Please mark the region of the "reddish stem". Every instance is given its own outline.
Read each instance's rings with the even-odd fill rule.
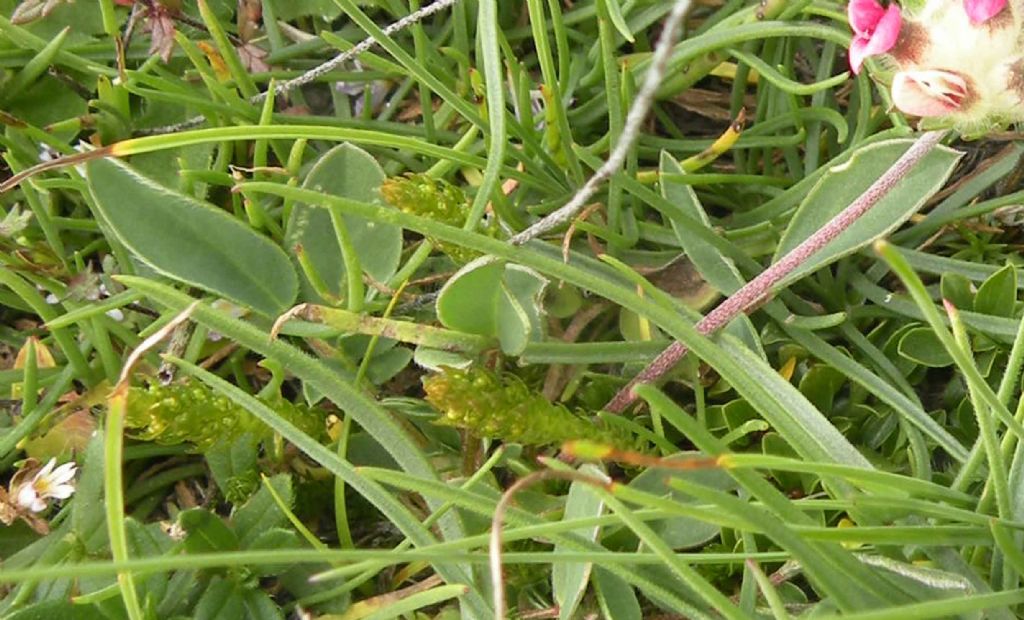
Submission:
[[[921,135],[903,155],[857,199],[816,232],[729,297],[696,324],[696,331],[705,336],[715,333],[741,314],[745,314],[768,298],[777,284],[858,220],[888,194],[941,139],[945,135],[945,131],[931,131]],[[688,351],[688,346],[677,340],[665,350],[612,398],[604,410],[621,413],[637,399],[632,388],[638,384],[654,382],[672,370]]]

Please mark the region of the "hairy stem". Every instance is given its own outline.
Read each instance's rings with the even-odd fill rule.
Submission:
[[[766,300],[773,292],[774,287],[787,276],[857,221],[889,193],[940,140],[945,135],[945,131],[931,131],[921,135],[903,155],[857,199],[816,232],[724,301],[694,326],[703,336],[715,333],[741,314],[745,314]],[[654,382],[672,370],[688,351],[686,344],[676,341],[666,349],[642,371],[614,396],[604,409],[620,413],[636,400],[633,389],[637,384]]]

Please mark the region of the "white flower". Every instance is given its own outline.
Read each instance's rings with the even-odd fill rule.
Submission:
[[[18,506],[24,510],[30,510],[36,513],[41,512],[47,508],[47,499],[67,499],[75,492],[73,481],[76,471],[76,466],[74,462],[69,462],[55,468],[56,458],[51,458],[48,463],[39,470],[30,481],[23,484],[16,491],[15,496]]]

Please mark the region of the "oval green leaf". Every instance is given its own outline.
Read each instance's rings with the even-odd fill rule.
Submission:
[[[522,266],[510,264],[488,257],[483,257],[466,265],[449,280],[440,291],[436,306],[438,318],[445,327],[463,332],[497,338],[504,352],[516,356],[523,351],[530,340],[538,338],[543,334],[543,311],[541,300],[547,280],[532,270]]]
[[[733,261],[714,247],[686,232],[673,215],[666,213],[676,237],[687,256],[705,281],[720,292],[727,295],[734,293],[746,283]],[[707,229],[712,229],[712,222],[691,185],[663,180],[670,175],[685,175],[686,171],[669,153],[662,151],[660,159],[659,171],[663,178],[660,184],[662,195],[679,208],[682,214],[702,223]],[[760,338],[754,325],[746,315],[741,315],[732,320],[726,329],[739,338],[762,357],[765,357]]]
[[[633,587],[622,578],[599,567],[595,567],[592,578],[600,607],[605,617],[611,620],[642,620],[643,612]]]
[[[235,580],[215,576],[211,581],[196,604],[192,616],[197,620],[214,620],[218,618],[224,618],[233,617],[237,618],[246,617],[245,602],[243,597],[244,591]]]
[[[202,508],[193,508],[179,513],[177,523],[186,534],[184,545],[187,551],[191,553],[222,552],[239,550],[239,541],[237,536],[224,522],[219,516]]]
[[[934,368],[949,367],[955,362],[935,333],[930,327],[920,326],[905,333],[899,341],[898,346],[898,353],[905,358],[926,367]]]
[[[844,256],[854,252],[894,230],[920,209],[930,197],[944,185],[963,153],[939,145],[925,156],[894,189],[880,199],[876,205],[848,229],[797,268],[780,283],[780,288]],[[773,263],[796,247],[854,201],[900,157],[912,144],[913,140],[899,139],[875,143],[858,149],[848,161],[830,169],[812,189],[794,215],[776,251]]]
[[[85,165],[88,182],[98,213],[116,237],[143,262],[161,274],[224,297],[269,316],[276,316],[289,308],[297,297],[298,280],[289,259],[279,247],[221,209],[159,185],[119,160],[101,158]]]
[[[304,188],[366,203],[376,203],[380,201],[379,189],[386,177],[382,168],[370,154],[356,146],[347,143],[336,146],[321,156],[310,170],[303,184]],[[289,247],[302,245],[311,264],[332,294],[343,298],[345,290],[346,268],[329,211],[316,205],[296,204],[292,210],[287,226],[286,239]],[[353,215],[343,215],[344,220],[362,270],[377,282],[386,282],[398,270],[402,245],[402,232],[399,227],[370,221]]]
[[[974,308],[974,303],[975,293],[970,279],[960,273],[954,272],[946,272],[942,274],[940,282],[940,290],[942,298],[949,301],[958,308]]]
[[[978,313],[1009,318],[1013,318],[1017,299],[1017,277],[1016,268],[1010,263],[986,279],[980,287],[974,300],[974,311]]]
[[[669,485],[669,481],[676,478],[681,478],[707,486],[728,492],[733,491],[737,486],[735,480],[722,470],[717,469],[693,470],[679,470],[653,467],[642,472],[629,483],[628,487],[658,496],[667,497],[681,504],[700,504],[695,498],[673,488]],[[669,547],[676,550],[698,548],[717,537],[721,530],[720,526],[693,518],[680,516],[672,516],[647,523]],[[667,458],[685,458],[698,455],[694,452],[682,452]]]
[[[665,214],[669,219],[676,238],[686,254],[702,277],[712,286],[722,293],[728,295],[733,293],[746,283],[732,260],[725,256],[718,249],[687,233],[672,214]],[[666,180],[671,175],[686,175],[685,171],[669,152],[662,151],[660,158],[659,172],[664,177],[660,184],[662,196],[677,206],[682,213],[712,229],[712,224],[692,185]]]

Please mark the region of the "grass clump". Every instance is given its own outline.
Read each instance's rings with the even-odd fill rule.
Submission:
[[[156,0],[0,0],[0,467],[1,618],[491,618],[1018,617],[1024,607],[1021,509],[1014,500],[1024,466],[1021,378],[1024,350],[1019,278],[1021,147],[957,75],[907,59],[906,38],[864,47],[878,29],[861,18],[893,13],[906,25],[954,22],[963,6],[885,7],[860,0],[852,6],[858,74],[847,72],[848,8],[830,3],[548,1]],[[961,27],[998,29],[1000,45],[1015,46],[1016,6],[969,4]],[[907,94],[943,99],[929,108]]]

